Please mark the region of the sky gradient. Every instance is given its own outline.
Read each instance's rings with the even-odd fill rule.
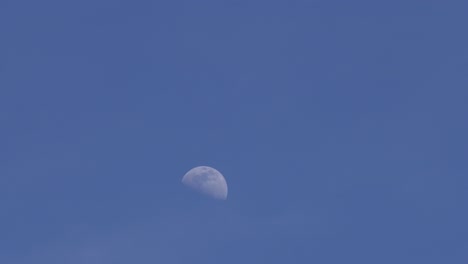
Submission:
[[[104,0],[62,1],[2,0],[0,6],[0,263],[17,264],[229,263],[415,264],[468,264],[468,66],[467,1],[194,1]],[[225,176],[230,191],[226,201],[212,200],[188,190],[181,183],[182,176],[191,168],[202,165],[213,166]]]

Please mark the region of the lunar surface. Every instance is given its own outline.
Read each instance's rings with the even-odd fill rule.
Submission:
[[[183,176],[182,181],[183,184],[203,194],[211,197],[215,199],[224,200],[227,198],[228,190],[227,184],[225,178],[220,172],[213,168],[206,166],[200,166],[194,168],[190,170]]]

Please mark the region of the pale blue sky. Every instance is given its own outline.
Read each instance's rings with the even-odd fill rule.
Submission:
[[[24,1],[2,0],[0,10],[0,263],[16,264],[225,263],[299,263],[466,264],[468,260],[468,137],[468,66],[467,1],[156,1],[142,0]],[[224,202],[213,201],[187,190],[179,181],[192,166],[209,165],[223,173],[229,185],[229,198]]]

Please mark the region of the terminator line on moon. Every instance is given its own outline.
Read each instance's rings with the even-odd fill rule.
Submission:
[[[228,189],[226,181],[223,175],[217,170],[211,167],[205,166],[198,166],[190,170],[184,175],[182,179],[182,183],[186,186],[193,189],[198,192],[211,197],[212,198],[220,200],[227,200]]]

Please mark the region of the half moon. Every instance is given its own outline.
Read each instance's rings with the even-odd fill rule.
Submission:
[[[222,200],[226,200],[228,192],[228,189],[226,181],[224,177],[220,172],[215,169],[211,167],[205,166],[199,166],[190,170],[183,176],[182,181],[183,184],[199,192],[212,198]]]

